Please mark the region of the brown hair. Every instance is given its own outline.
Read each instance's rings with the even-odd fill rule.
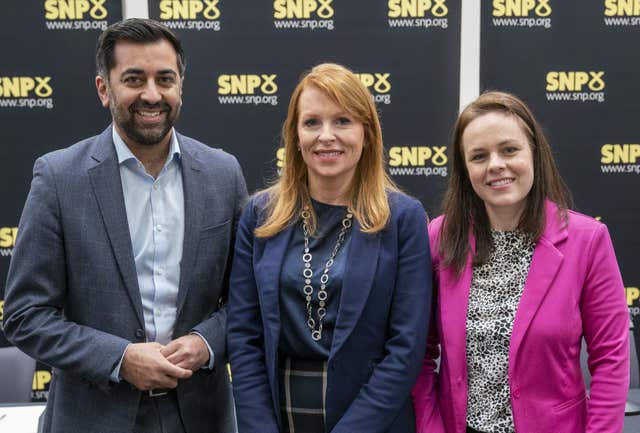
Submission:
[[[255,231],[256,237],[270,237],[278,233],[297,217],[304,206],[308,206],[311,211],[310,225],[311,231],[315,229],[316,217],[310,204],[310,195],[308,187],[307,168],[301,154],[297,150],[298,138],[299,102],[300,96],[305,88],[312,86],[327,94],[334,102],[357,120],[363,124],[364,132],[364,144],[361,157],[358,163],[349,194],[349,208],[365,233],[375,233],[384,228],[391,214],[387,197],[387,190],[397,190],[396,186],[386,173],[384,152],[380,122],[372,96],[354,73],[341,65],[326,63],[315,67],[304,75],[294,90],[289,103],[288,114],[282,128],[282,139],[285,150],[284,166],[280,177],[272,186],[265,191],[269,196],[266,219]]]
[[[533,240],[537,241],[543,233],[545,225],[545,200],[549,199],[559,207],[561,218],[566,219],[566,210],[572,206],[571,195],[556,166],[550,146],[540,125],[524,102],[514,95],[504,92],[490,91],[482,94],[461,112],[454,126],[451,147],[451,167],[448,187],[443,202],[442,209],[445,216],[441,230],[438,251],[443,258],[443,265],[453,267],[459,276],[466,264],[470,248],[469,233],[472,227],[476,242],[474,264],[485,264],[493,248],[490,225],[484,203],[472,188],[465,162],[462,139],[466,127],[474,120],[488,113],[497,112],[516,117],[527,137],[532,151],[534,173],[532,186],[527,198],[527,205],[520,218],[517,228],[531,235]]]
[[[97,74],[104,78],[106,82],[109,82],[109,73],[115,64],[115,58],[114,53],[116,42],[123,41],[144,44],[152,43],[163,40],[168,41],[173,47],[176,53],[178,70],[180,77],[184,77],[186,62],[185,54],[180,41],[176,35],[168,28],[159,22],[150,19],[134,18],[130,18],[110,25],[98,38],[96,53],[96,64]]]

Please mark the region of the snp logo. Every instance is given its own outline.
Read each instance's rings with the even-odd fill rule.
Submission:
[[[447,176],[447,171],[446,164],[448,160],[446,153],[446,146],[394,146],[389,149],[389,171],[391,175],[418,175],[427,176],[434,175]],[[430,162],[430,166],[426,165]]]
[[[388,0],[388,18],[416,18],[425,17],[429,11],[434,17],[445,17],[448,13],[448,8],[446,5],[445,0]]]
[[[552,12],[551,6],[549,4],[549,0],[493,0],[493,10],[492,15],[495,17],[529,17],[532,13],[540,17],[548,17]]]
[[[389,81],[390,73],[357,73],[356,75],[360,79],[364,86],[368,88],[372,88],[375,92],[380,94],[387,93],[391,90],[391,85]]]
[[[640,175],[640,144],[634,144],[606,144],[601,147],[600,169],[603,174],[621,174]]]
[[[108,13],[105,7],[106,0],[44,0],[45,20],[80,20],[89,18],[96,20],[103,20],[107,18]]]
[[[257,105],[264,104],[277,105],[277,96],[278,86],[276,82],[277,74],[223,74],[218,76],[218,101],[222,104],[252,104]]]
[[[640,158],[640,144],[604,144],[601,149],[601,163],[606,164],[613,164],[628,163],[635,164]]]
[[[159,16],[161,20],[169,20],[184,19],[193,20],[197,19],[216,20],[220,18],[221,13],[218,5],[220,0],[161,0],[159,4],[160,14]]]
[[[605,83],[603,77],[605,73],[604,71],[549,71],[546,76],[547,83],[546,90],[551,92],[562,91],[572,91],[579,92],[583,89],[596,92],[605,89]]]
[[[273,6],[275,19],[308,19],[314,16],[316,16],[321,19],[328,19],[334,17],[334,10],[331,4],[333,0],[274,0]]]
[[[358,73],[356,74],[364,86],[368,88],[372,93],[375,102],[378,103],[390,104],[391,100],[390,90],[391,92],[390,73],[379,73]]]
[[[50,84],[51,77],[49,76],[42,77],[38,76],[33,77],[29,76],[20,76],[6,77],[0,77],[0,97],[9,98],[27,98],[25,97],[35,96],[43,98],[51,96],[53,92],[53,90]]]
[[[277,93],[278,87],[275,81],[277,76],[276,74],[267,74],[233,75],[223,74],[218,77],[218,93],[222,95],[252,95],[261,92],[262,94],[269,95]]]
[[[389,149],[389,156],[390,158],[389,165],[393,167],[400,166],[423,166],[430,160],[434,165],[441,166],[446,164],[448,159],[445,153],[446,149],[446,146],[406,146],[400,147],[396,146]]]
[[[640,16],[640,0],[605,0],[605,7],[604,16]]]
[[[548,101],[554,102],[589,102],[593,101],[602,103],[605,99],[605,88],[604,71],[551,71],[546,74],[546,97]]]

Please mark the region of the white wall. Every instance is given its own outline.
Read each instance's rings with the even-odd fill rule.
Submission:
[[[123,14],[124,18],[148,18],[149,15],[148,10],[148,4],[147,0],[122,0],[122,4]]]
[[[461,21],[461,44],[460,83],[460,94],[459,107],[461,109],[479,95],[480,61],[480,8],[481,0],[462,0]]]

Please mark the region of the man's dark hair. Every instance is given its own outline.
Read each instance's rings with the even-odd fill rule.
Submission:
[[[118,41],[126,41],[136,43],[152,43],[165,39],[172,45],[176,52],[178,70],[181,77],[183,77],[186,66],[186,61],[183,49],[180,41],[174,33],[169,29],[156,21],[149,19],[131,18],[110,25],[100,36],[97,43],[96,52],[96,65],[97,73],[108,81],[110,70],[115,66],[114,51],[115,46]]]

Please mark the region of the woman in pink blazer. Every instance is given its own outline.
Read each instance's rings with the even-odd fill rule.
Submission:
[[[505,93],[488,91],[462,111],[454,128],[450,182],[443,205],[444,215],[434,220],[429,227],[436,292],[435,315],[423,368],[413,392],[418,433],[586,433],[621,433],[629,378],[629,320],[620,273],[608,232],[603,223],[569,210],[570,196],[553,160],[550,147],[532,113],[520,99]],[[580,365],[581,340],[584,336],[589,353],[588,364],[592,376],[591,389],[587,395]],[[436,372],[436,360],[440,354],[440,369]]]

